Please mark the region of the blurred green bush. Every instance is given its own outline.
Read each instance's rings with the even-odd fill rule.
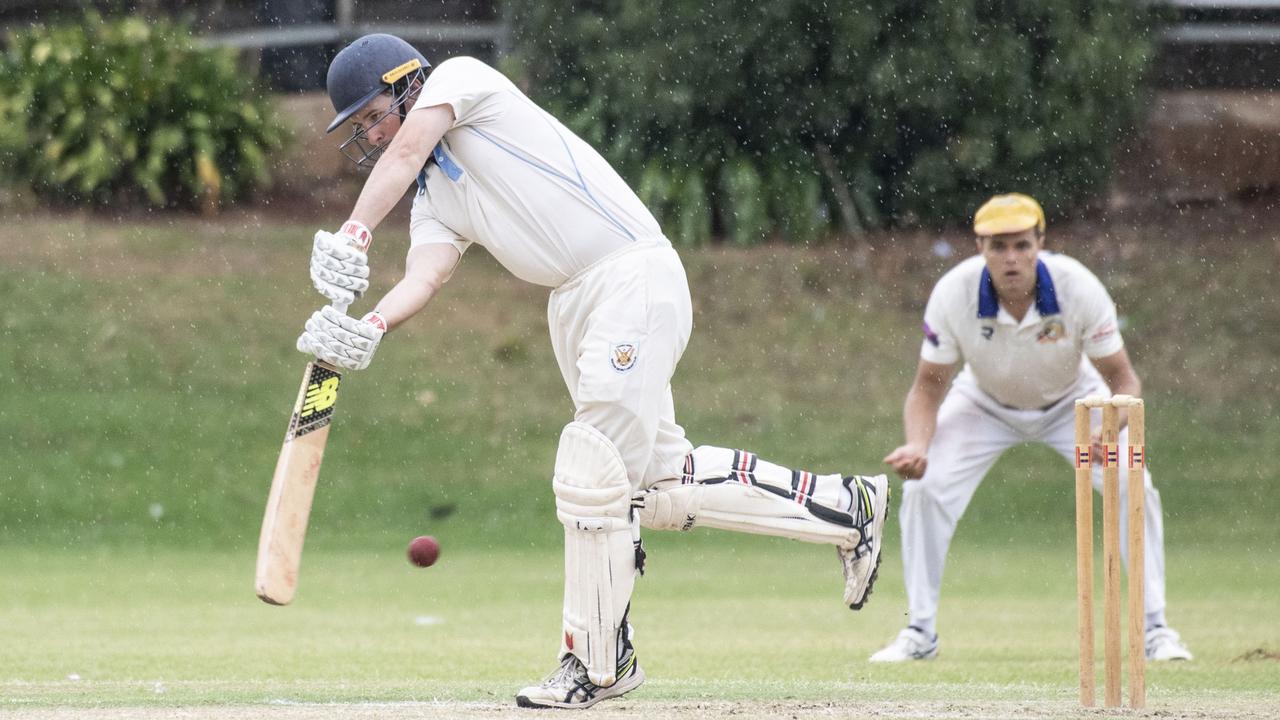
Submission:
[[[1016,190],[1036,194],[1053,213],[1084,203],[1104,189],[1116,140],[1132,126],[1143,103],[1143,80],[1153,54],[1151,5],[1127,0],[902,0],[733,2],[698,0],[598,0],[587,4],[559,0],[512,0],[516,54],[506,68],[528,85],[532,96],[603,152],[639,191],[674,240],[697,244],[721,233],[736,243],[753,244],[775,233],[802,243],[833,229],[855,232],[867,226],[962,224],[989,193]]]
[[[10,33],[0,66],[0,172],[6,181],[28,185],[39,197],[56,203],[93,204],[124,202],[209,209],[270,183],[268,155],[284,146],[285,136],[267,96],[255,91],[253,80],[238,63],[234,50],[199,47],[187,26],[150,18],[105,19],[91,12],[78,24],[24,27]]]

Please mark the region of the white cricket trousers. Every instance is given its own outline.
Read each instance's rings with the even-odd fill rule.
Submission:
[[[660,479],[679,476],[686,456],[693,448],[676,422],[670,380],[689,340],[692,327],[692,310],[686,275],[677,253],[666,243],[641,242],[613,253],[586,268],[551,293],[548,305],[548,322],[554,353],[575,407],[575,420],[591,425],[609,438],[620,452],[634,494]]]
[[[1052,447],[1070,464],[1074,453],[1074,394],[1046,410],[1017,410],[1003,407],[975,387],[962,375],[949,391],[939,411],[936,432],[928,451],[927,470],[920,480],[904,481],[900,512],[904,574],[911,625],[927,627],[934,625],[948,548],[958,522],[983,478],[1004,451],[1019,443],[1042,442]],[[1145,608],[1148,617],[1165,609],[1165,566],[1161,499],[1149,472],[1145,472]],[[1122,471],[1119,535],[1127,569],[1127,502]],[[1074,547],[1074,534],[1061,537],[1063,571],[1074,576],[1073,553],[1065,549]],[[1090,383],[1087,377],[1078,397],[1111,394],[1099,377]],[[1043,474],[1072,484],[1072,464],[1043,468]],[[1120,457],[1127,457],[1127,428],[1120,433]],[[1093,487],[1101,492],[1102,470],[1094,468]],[[1099,411],[1095,411],[1093,428],[1097,428]],[[1073,516],[1073,505],[1063,511]]]

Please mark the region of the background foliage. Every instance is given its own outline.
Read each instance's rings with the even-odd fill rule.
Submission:
[[[517,56],[511,68],[526,78],[533,96],[606,154],[638,189],[672,236],[696,244],[721,231],[738,244],[753,244],[774,231],[804,242],[833,227],[851,231],[876,225],[956,222],[987,194],[1015,188],[1038,195],[1050,209],[1062,210],[1097,195],[1108,178],[1111,150],[1142,106],[1142,82],[1152,54],[1149,4],[1112,0],[873,0],[835,5],[819,0],[778,0],[766,3],[683,0],[568,2],[561,0],[512,0]]]
[[[0,62],[0,169],[9,181],[27,184],[41,197],[59,202],[101,203],[113,200],[142,200],[153,205],[213,205],[270,182],[268,155],[283,146],[284,138],[268,97],[257,91],[251,78],[239,65],[234,50],[198,47],[188,27],[162,20],[133,17],[107,20],[90,13],[82,22],[52,26],[34,26],[12,32]]]
[[[229,212],[217,222],[104,222],[92,215],[24,218],[17,242],[0,243],[0,297],[15,298],[0,310],[0,545],[206,546],[250,552],[256,543],[267,491],[306,359],[293,348],[300,323],[323,301],[310,286],[306,264],[317,219],[291,223]],[[374,367],[347,377],[331,433],[307,547],[402,547],[424,531],[478,548],[559,547],[563,540],[549,484],[558,435],[574,411],[547,340],[545,289],[516,281],[487,254],[471,254],[430,308],[380,346]],[[957,259],[935,255],[935,242],[966,252],[973,244],[966,231],[875,238],[876,251],[864,255],[836,242],[820,247],[709,248],[683,251],[697,325],[673,382],[678,418],[693,443],[748,448],[769,460],[820,472],[880,472],[884,455],[902,441],[902,401],[912,379],[920,343],[919,317],[928,289]],[[1278,554],[1280,503],[1270,459],[1280,452],[1280,334],[1265,330],[1280,313],[1280,293],[1273,292],[1280,243],[1247,241],[1280,226],[1280,209],[1240,217],[1210,209],[1168,213],[1134,224],[1054,225],[1052,242],[1097,270],[1120,307],[1126,345],[1143,379],[1152,472],[1162,494],[1169,547]],[[1049,448],[1033,446],[1014,449],[996,466],[965,513],[957,545],[979,540],[1001,546],[1041,541],[1069,552],[1073,523],[1070,467]],[[407,237],[403,217],[384,226],[372,279],[376,295],[401,277],[395,239]],[[1201,237],[1232,239],[1187,253]],[[372,296],[351,309],[356,315],[372,306]]]

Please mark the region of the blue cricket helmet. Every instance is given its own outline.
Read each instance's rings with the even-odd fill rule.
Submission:
[[[327,75],[327,91],[337,115],[327,128],[327,132],[333,131],[380,93],[391,91],[393,98],[393,108],[403,115],[404,110],[401,106],[408,95],[413,80],[424,78],[431,65],[421,53],[403,39],[389,34],[370,34],[357,39],[338,53],[331,62]]]

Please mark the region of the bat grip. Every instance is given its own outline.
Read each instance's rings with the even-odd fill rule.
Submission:
[[[350,242],[351,246],[358,249],[363,252],[367,252],[371,244],[372,239],[370,230],[361,224],[348,221],[340,232],[338,237],[346,237]],[[346,314],[351,303],[334,302],[330,304],[342,314]],[[364,231],[355,230],[348,232],[346,227],[354,225]]]
[[[371,244],[371,233],[366,229],[364,233],[365,240],[362,240],[354,235],[349,235],[350,242],[351,246],[357,248],[363,252],[367,252]],[[351,303],[343,303],[334,301],[331,306],[341,313],[346,314]]]

